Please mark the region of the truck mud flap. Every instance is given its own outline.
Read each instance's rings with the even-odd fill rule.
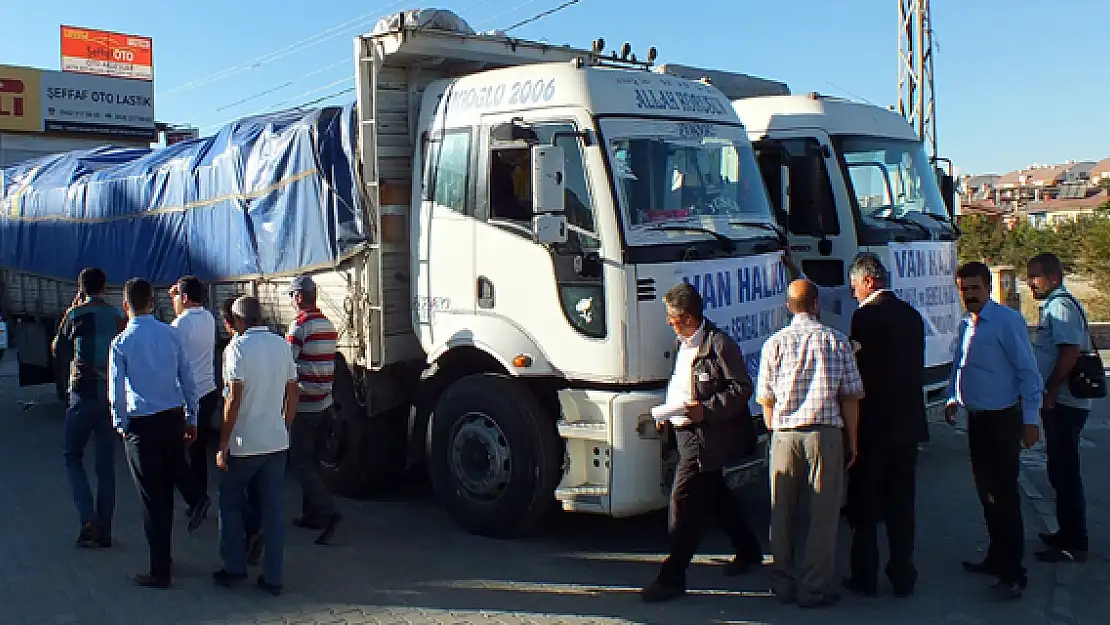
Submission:
[[[53,321],[30,320],[17,320],[9,329],[12,338],[11,343],[17,349],[19,386],[24,387],[45,384],[56,384],[61,388],[59,397],[64,397],[64,389],[60,383],[65,381],[66,376],[64,371],[59,372],[59,363],[68,363],[72,358],[72,351],[63,349],[55,357],[51,352],[51,344],[55,331]]]

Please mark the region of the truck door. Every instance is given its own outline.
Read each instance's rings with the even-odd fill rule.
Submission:
[[[824,322],[844,331],[848,330],[854,305],[848,287],[847,267],[857,250],[853,218],[842,178],[828,139],[822,132],[808,135],[777,135],[756,145],[757,157],[777,216],[787,226],[792,254],[804,273],[819,286],[833,288],[823,292],[821,317]],[[778,190],[781,184],[780,164],[787,165],[789,176],[788,210],[783,210],[782,198]]]
[[[423,180],[418,227],[415,237],[418,253],[413,273],[416,282],[413,305],[414,325],[425,349],[443,344],[458,332],[465,330],[475,302],[474,275],[474,208],[471,177],[474,152],[472,148],[473,128],[442,131],[425,138],[423,146]]]
[[[477,315],[494,317],[521,329],[541,346],[547,356],[568,374],[618,370],[622,366],[607,343],[612,337],[610,302],[606,301],[604,256],[585,163],[587,156],[580,125],[572,119],[528,122],[525,134],[535,133],[528,139],[504,139],[494,131],[513,121],[511,116],[485,116],[482,121],[483,148],[478,168],[479,178],[476,248]],[[548,247],[535,243],[532,226],[531,146],[537,144],[562,146],[565,166],[565,210],[569,241]]]

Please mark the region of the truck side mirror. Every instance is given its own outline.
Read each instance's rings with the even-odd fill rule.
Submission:
[[[938,180],[942,197],[947,209],[949,216],[954,218],[955,204],[955,181],[953,176],[938,170]]]
[[[565,212],[565,156],[561,146],[549,145],[536,145],[531,147],[531,161],[532,165],[531,180],[532,184],[533,232],[537,242],[543,244],[565,243],[567,239],[567,226]]]
[[[780,187],[779,189],[781,206],[784,213],[789,217],[790,211],[790,167],[785,163],[780,166]]]

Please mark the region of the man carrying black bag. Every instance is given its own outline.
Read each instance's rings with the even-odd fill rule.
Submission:
[[[685,572],[695,552],[707,517],[715,517],[729,537],[736,555],[725,567],[725,575],[739,575],[762,562],[762,548],[725,481],[723,467],[751,453],[755,446],[754,424],[748,406],[753,387],[740,349],[731,338],[703,317],[703,301],[695,288],[684,282],[669,290],[664,297],[667,310],[667,321],[678,337],[673,373],[666,394],[666,403],[655,411],[658,420],[667,419],[674,425],[680,456],[671,497],[670,514],[671,550],[655,581],[641,591],[643,600],[649,602],[667,601],[685,594]]]
[[[1081,432],[1090,414],[1092,398],[1106,395],[1101,359],[1093,351],[1085,310],[1063,284],[1063,267],[1058,257],[1050,253],[1042,253],[1033,257],[1027,264],[1027,278],[1034,298],[1043,302],[1033,345],[1038,368],[1045,384],[1041,413],[1045,436],[1048,478],[1056,493],[1056,515],[1060,531],[1052,534],[1042,533],[1040,537],[1045,546],[1034,555],[1043,562],[1083,562],[1087,559],[1088,539],[1085,515],[1085,500],[1080,465],[1079,445]],[[1084,362],[1085,358],[1093,360],[1093,368]],[[1090,370],[1091,375],[1082,376]]]

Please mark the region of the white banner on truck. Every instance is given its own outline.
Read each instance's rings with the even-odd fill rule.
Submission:
[[[926,367],[940,365],[951,361],[958,324],[962,316],[962,310],[955,282],[955,271],[957,267],[956,243],[925,241],[890,244],[891,263],[889,269],[891,273],[891,287],[897,295],[914,306],[925,320],[926,341]]]
[[[680,278],[696,287],[703,299],[705,317],[731,336],[738,344],[744,356],[749,374],[754,382],[757,375],[761,349],[767,338],[790,322],[790,316],[786,308],[786,289],[789,282],[780,251],[749,257],[697,262],[697,273],[683,273]],[[752,406],[754,415],[760,412],[753,399]]]

